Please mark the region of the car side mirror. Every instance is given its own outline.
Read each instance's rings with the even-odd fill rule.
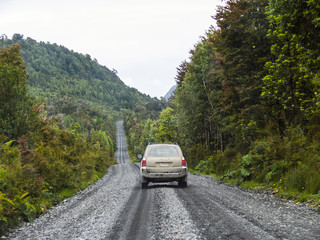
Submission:
[[[138,159],[142,159],[143,155],[142,157],[142,154],[139,154],[137,155]]]

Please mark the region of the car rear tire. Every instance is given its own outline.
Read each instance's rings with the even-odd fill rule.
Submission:
[[[179,181],[178,184],[178,186],[182,188],[186,188],[187,186],[187,182],[185,181]]]

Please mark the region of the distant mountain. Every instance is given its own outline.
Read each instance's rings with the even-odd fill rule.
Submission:
[[[96,59],[92,59],[88,54],[85,55],[77,53],[59,45],[41,42],[28,38],[24,39],[23,35],[15,34],[12,38],[4,41],[4,47],[17,43],[22,46],[21,54],[25,62],[29,76],[29,81],[30,93],[36,97],[45,99],[48,103],[53,102],[66,97],[71,97],[74,101],[84,103],[92,107],[97,108],[114,111],[119,111],[122,109],[131,109],[139,102],[146,103],[154,101],[150,96],[140,93],[137,89],[126,86],[117,75],[115,70],[111,71],[106,67],[99,64]]]
[[[175,85],[172,87],[171,88],[164,97],[166,100],[169,100],[170,97],[172,97],[177,86],[178,85]]]

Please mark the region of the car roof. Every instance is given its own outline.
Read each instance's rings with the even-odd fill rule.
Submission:
[[[162,143],[158,142],[149,142],[148,146],[151,145],[177,145],[178,147],[178,143],[174,142],[175,143],[169,142]]]

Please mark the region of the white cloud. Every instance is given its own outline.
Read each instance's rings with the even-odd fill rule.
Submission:
[[[152,85],[157,86],[159,86],[163,83],[158,79],[153,79],[152,81]]]

